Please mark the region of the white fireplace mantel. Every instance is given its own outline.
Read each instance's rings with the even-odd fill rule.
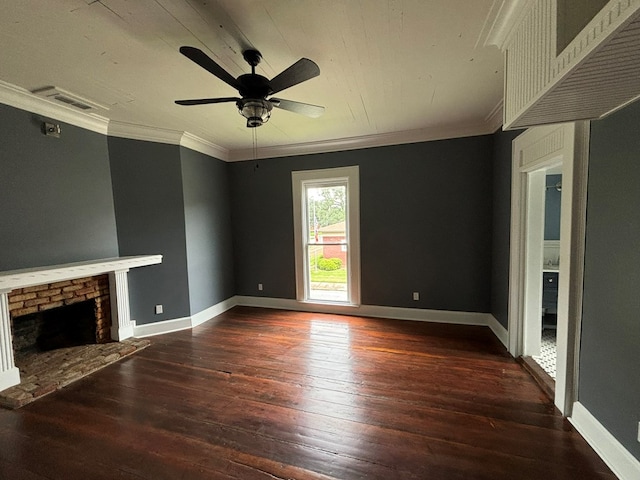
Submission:
[[[20,288],[97,275],[118,271],[125,271],[131,268],[162,263],[162,255],[146,255],[140,256],[119,257],[71,263],[66,264],[31,268],[0,272],[0,291],[9,291]]]
[[[133,336],[133,325],[130,317],[128,283],[127,271],[132,268],[158,264],[162,262],[162,255],[143,255],[141,256],[119,257],[24,269],[0,272],[0,391],[20,383],[19,370],[15,367],[12,343],[11,323],[8,299],[8,293],[15,289],[104,274],[109,274],[112,323],[112,339],[121,340]]]

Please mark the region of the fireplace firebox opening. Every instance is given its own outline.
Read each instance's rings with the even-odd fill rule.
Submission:
[[[12,291],[9,295],[9,308],[11,315],[14,354],[20,357],[54,349],[90,344],[111,342],[111,323],[109,285],[108,275],[95,276],[23,288]]]
[[[90,300],[81,302],[15,318],[13,328],[15,357],[56,349],[97,343],[94,301]]]

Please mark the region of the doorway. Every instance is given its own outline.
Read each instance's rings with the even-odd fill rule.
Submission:
[[[522,355],[527,366],[534,366],[531,370],[542,382],[552,394],[555,386],[557,359],[558,288],[560,269],[561,200],[562,196],[562,167],[563,155],[549,160],[548,164],[537,170],[528,173],[526,219],[526,245],[527,257],[536,261],[529,260],[525,265],[527,269],[534,269],[526,276],[532,282],[537,282],[541,289],[529,289],[524,299],[534,304],[526,306],[523,333],[525,338]],[[539,303],[533,296],[540,296]],[[542,265],[536,260],[542,257]]]
[[[509,301],[509,351],[514,357],[541,356],[544,323],[550,321],[543,306],[545,270],[552,270],[556,274],[555,325],[556,350],[554,403],[564,415],[570,415],[573,403],[576,399],[577,367],[582,297],[582,271],[584,252],[584,218],[586,210],[586,167],[588,151],[588,122],[575,123],[531,128],[516,138],[513,143]],[[548,174],[557,174],[562,173],[559,228],[559,240],[545,243],[545,199]]]

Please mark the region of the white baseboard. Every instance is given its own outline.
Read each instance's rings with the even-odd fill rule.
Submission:
[[[133,337],[140,338],[169,333],[192,328],[202,324],[216,316],[224,312],[237,305],[236,297],[231,297],[191,316],[151,323],[136,325],[134,321],[133,333]]]
[[[192,328],[191,317],[183,317],[181,318],[162,321],[147,324],[135,325],[133,329],[133,336],[139,338],[163,334],[169,333]]]
[[[244,296],[235,296],[191,316],[187,317],[134,326],[133,336],[138,338],[162,334],[191,328],[202,324],[237,305],[298,311],[352,315],[392,319],[468,325],[488,326],[500,341],[506,345],[508,341],[508,332],[491,314],[485,313],[436,310],[368,305],[353,306],[349,305],[309,303],[290,299]]]
[[[234,296],[191,316],[191,323],[192,327],[194,327],[202,324],[216,316],[221,314],[237,305],[236,297]]]
[[[633,480],[640,479],[640,462],[619,442],[615,438],[580,402],[573,403],[573,410],[572,415],[569,419],[576,429],[585,439],[620,480]]]
[[[296,300],[264,297],[237,296],[237,305],[313,312],[363,316],[394,319],[470,325],[477,325],[488,326],[488,318],[491,314],[472,312],[433,310],[412,308],[364,305],[357,306],[300,302]]]
[[[491,314],[487,314],[487,324],[494,334],[508,350],[509,338],[508,330]]]

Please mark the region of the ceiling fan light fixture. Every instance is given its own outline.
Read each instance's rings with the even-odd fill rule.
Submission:
[[[240,114],[247,119],[247,128],[254,128],[262,125],[268,121],[273,107],[270,101],[262,99],[244,99],[236,103]]]

